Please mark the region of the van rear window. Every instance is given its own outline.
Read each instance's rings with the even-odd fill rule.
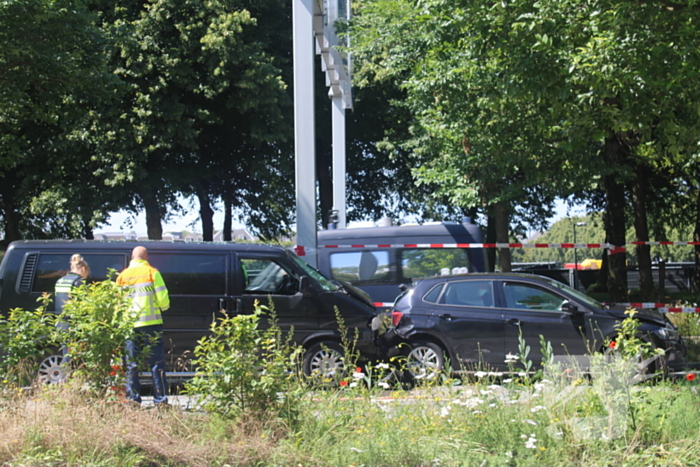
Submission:
[[[464,249],[444,248],[446,249],[405,249],[400,251],[401,264],[402,268],[402,275],[405,280],[445,275],[462,274],[469,272],[471,270],[471,266],[467,251]]]
[[[70,268],[70,259],[73,253],[50,253],[40,255],[34,271],[31,292],[54,292],[56,281],[61,277],[67,274]],[[108,269],[115,269],[118,273],[126,267],[126,254],[91,254],[77,251],[74,253],[80,253],[88,264],[90,268],[90,275],[87,282],[102,281],[106,279],[108,274]]]
[[[345,281],[355,285],[366,285],[391,283],[393,279],[390,266],[389,251],[359,251],[357,252],[346,252],[334,253],[330,255],[331,274],[333,279]]]

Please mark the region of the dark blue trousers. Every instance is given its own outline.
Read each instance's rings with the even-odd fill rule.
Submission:
[[[155,404],[167,403],[168,387],[165,372],[165,354],[162,333],[162,325],[153,325],[135,328],[134,336],[126,344],[126,360],[127,377],[126,381],[127,399],[141,403],[139,372],[138,363],[147,361],[153,380],[153,392]],[[144,352],[148,352],[147,356]]]

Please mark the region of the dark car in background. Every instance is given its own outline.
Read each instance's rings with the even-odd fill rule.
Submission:
[[[624,308],[608,308],[595,300],[561,283],[542,276],[512,273],[485,273],[428,278],[416,282],[398,298],[390,313],[391,324],[382,337],[382,342],[389,355],[406,354],[409,377],[426,377],[442,370],[448,357],[451,368],[456,372],[467,372],[485,368],[497,370],[508,369],[505,362],[507,354],[517,354],[520,334],[530,348],[530,358],[534,364],[541,364],[540,335],[550,342],[555,355],[584,355],[601,350],[617,335],[616,326],[626,317]],[[664,356],[656,361],[657,369],[681,369],[685,364],[685,346],[675,327],[664,314],[644,312],[634,315],[640,322],[639,330],[643,339],[665,352]]]

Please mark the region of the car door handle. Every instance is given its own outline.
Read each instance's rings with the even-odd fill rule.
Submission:
[[[513,318],[506,320],[507,321],[505,322],[511,325],[519,326],[521,323],[522,322],[518,319],[517,318]]]
[[[441,317],[440,318],[445,320],[447,321],[451,321],[453,317],[452,316],[451,314],[443,314],[439,316]]]
[[[222,311],[227,311],[227,307],[226,300],[225,298],[220,298],[219,301],[219,310]]]

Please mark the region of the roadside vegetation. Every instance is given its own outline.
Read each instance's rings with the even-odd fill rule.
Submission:
[[[71,308],[73,333],[56,335],[55,318],[39,310],[34,313],[17,310],[0,323],[0,341],[3,351],[0,391],[0,466],[118,465],[123,466],[341,466],[361,466],[696,465],[700,464],[700,421],[697,416],[700,399],[694,373],[674,381],[640,372],[638,361],[655,358],[655,353],[636,337],[637,323],[632,312],[621,324],[617,339],[609,343],[606,355],[591,356],[584,369],[580,361],[555,360],[547,343],[541,342],[545,365],[541,368],[531,363],[528,347],[523,342],[517,355],[508,355],[509,372],[500,373],[484,368],[461,381],[446,372],[431,380],[418,379],[412,387],[399,384],[402,360],[359,365],[352,349],[352,337],[343,332],[342,346],[346,352],[345,373],[331,377],[301,375],[299,351],[274,325],[274,311],[261,306],[250,316],[222,317],[212,324],[212,332],[195,351],[200,374],[185,386],[189,403],[159,409],[126,404],[119,388],[123,381],[114,356],[122,336],[101,332],[104,324],[122,320],[123,298],[114,293],[107,307],[96,307],[96,302],[108,300],[106,285],[85,286]],[[40,358],[43,340],[65,343],[74,355],[72,376],[63,384],[38,384],[31,374]],[[257,326],[262,316],[273,316],[272,325],[263,330]]]

